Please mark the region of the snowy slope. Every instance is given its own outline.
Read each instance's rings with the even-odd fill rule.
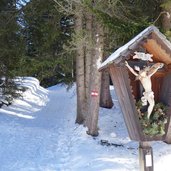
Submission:
[[[118,102],[114,90],[111,90],[115,105],[111,110],[103,109],[100,110],[99,123],[99,131],[100,135],[96,138],[86,135],[86,128],[75,124],[76,102],[76,97],[75,86],[67,92],[65,87],[60,85],[55,86],[45,89],[39,86],[39,82],[34,78],[29,77],[22,82],[29,88],[20,99],[16,100],[14,104],[9,107],[3,107],[0,111],[0,171],[136,171],[139,169],[138,162],[138,143],[130,141],[126,129]],[[171,149],[169,145],[161,142],[153,143],[155,171],[170,171],[169,164],[171,157]],[[101,140],[105,141],[104,145],[100,144]],[[106,146],[111,143],[113,145]]]

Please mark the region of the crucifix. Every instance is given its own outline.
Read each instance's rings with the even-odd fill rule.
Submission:
[[[129,69],[131,73],[135,75],[138,80],[140,80],[141,83],[144,89],[143,96],[141,98],[142,103],[144,106],[147,105],[147,101],[149,104],[147,111],[147,118],[149,119],[152,112],[153,108],[155,104],[154,97],[154,92],[152,91],[152,87],[151,76],[156,73],[158,69],[162,68],[165,65],[162,63],[156,63],[150,67],[151,66],[147,66],[140,70],[141,69],[137,66],[135,66],[136,71],[131,67],[130,66],[126,60],[125,62],[125,66]]]

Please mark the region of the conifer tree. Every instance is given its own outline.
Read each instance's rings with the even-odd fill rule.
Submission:
[[[68,83],[73,81],[73,72],[72,68],[73,62],[73,58],[71,58],[69,54],[67,55],[64,53],[63,46],[70,38],[66,33],[65,27],[72,23],[67,23],[67,19],[60,13],[56,10],[55,6],[54,1],[50,0],[31,0],[25,7],[23,11],[24,15],[23,16],[23,36],[25,37],[26,55],[26,61],[25,72],[31,74],[39,79],[42,85],[46,87],[57,83],[62,82]],[[67,29],[70,31],[71,29]]]
[[[17,85],[14,81],[15,76],[20,73],[20,68],[22,63],[23,53],[23,45],[22,36],[20,36],[21,27],[18,22],[19,11],[16,6],[16,0],[2,0],[0,3],[0,100],[2,104],[4,103],[8,104],[9,102],[10,104],[13,99],[13,97],[17,97],[20,93],[17,93]]]
[[[77,68],[77,70],[81,69],[85,72],[80,71],[78,74],[81,78],[79,86],[84,87],[82,92],[76,94],[80,96],[77,100],[82,99],[77,105],[77,109],[83,108],[77,112],[77,123],[81,123],[85,120],[89,130],[88,132],[92,135],[98,134],[97,125],[98,116],[97,113],[98,110],[94,111],[98,104],[92,106],[91,91],[95,91],[90,88],[96,82],[91,78],[86,76],[86,73],[96,76],[97,74],[97,70],[90,70],[89,66],[96,66],[97,61],[94,58],[97,51],[98,47],[96,43],[96,38],[92,36],[95,32],[98,33],[98,29],[97,29],[99,25],[103,26],[105,31],[103,34],[108,38],[106,44],[104,40],[101,47],[101,53],[108,55],[116,49],[121,45],[125,43],[142,30],[150,24],[158,13],[157,9],[158,7],[157,0],[148,2],[148,4],[141,1],[136,0],[112,1],[99,0],[95,1],[90,0],[78,1],[74,0],[70,1],[65,0],[57,1],[55,0],[56,3],[65,13],[74,15],[77,18],[82,17],[81,21],[83,24],[79,27],[80,31],[74,37],[71,43],[75,46],[75,50],[80,52],[83,44],[84,47],[79,55],[77,59],[82,60],[82,65]],[[83,9],[81,15],[78,15],[77,8]],[[90,56],[89,59],[93,59],[88,65],[87,57]],[[96,22],[97,25],[94,28],[91,24]],[[98,95],[100,95],[99,88],[98,91]],[[81,119],[78,121],[79,115]],[[81,23],[76,23],[77,26]],[[151,6],[148,6],[150,2]],[[76,59],[76,64],[78,61]],[[91,110],[95,112],[90,112]],[[89,20],[85,19],[89,18]],[[79,40],[79,44],[77,40]],[[82,38],[82,40],[79,39]],[[78,84],[78,78],[77,81]]]

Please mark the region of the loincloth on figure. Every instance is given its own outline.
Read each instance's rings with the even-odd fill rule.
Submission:
[[[143,106],[147,105],[147,101],[155,99],[154,98],[154,92],[152,91],[148,91],[150,92],[143,92],[143,96],[141,98],[142,104]]]

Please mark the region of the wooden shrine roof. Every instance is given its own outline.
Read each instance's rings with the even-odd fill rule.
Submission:
[[[134,55],[135,50],[136,51],[140,51],[137,49],[142,48],[146,51],[144,52],[148,53],[153,54],[153,60],[157,62],[162,62],[166,64],[171,64],[171,42],[167,40],[165,36],[154,26],[149,26],[144,30],[123,46],[119,48],[113,53],[100,65],[99,70],[102,70],[106,68],[111,64],[113,63],[118,64],[122,61],[129,58]]]

